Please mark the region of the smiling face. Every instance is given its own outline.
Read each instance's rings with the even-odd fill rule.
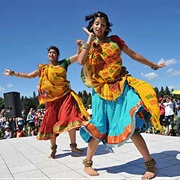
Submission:
[[[55,49],[49,49],[48,53],[48,57],[51,63],[53,64],[57,62],[58,58],[58,54]]]
[[[105,33],[107,26],[106,20],[102,17],[97,17],[94,22],[92,26],[93,30],[94,33],[96,37],[101,38],[105,37]]]

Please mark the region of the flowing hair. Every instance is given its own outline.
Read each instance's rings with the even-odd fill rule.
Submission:
[[[87,27],[87,29],[91,32],[93,32],[92,25],[97,17],[104,18],[104,19],[106,22],[106,24],[107,28],[105,32],[105,36],[106,36],[111,32],[111,28],[110,28],[112,25],[113,24],[109,22],[109,18],[108,17],[105,13],[99,11],[95,13],[87,16],[85,16],[85,20],[88,21],[89,21],[89,23]]]

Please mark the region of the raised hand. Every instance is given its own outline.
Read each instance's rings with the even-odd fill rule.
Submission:
[[[95,37],[94,33],[87,31],[89,30],[85,27],[83,27],[84,32],[88,35],[88,40],[91,42]]]
[[[80,46],[83,44],[83,40],[79,39],[77,39],[76,42],[77,45]]]
[[[166,64],[164,63],[160,63],[162,64],[158,64],[158,68],[162,68],[166,66]]]
[[[12,76],[14,71],[8,70],[10,69],[5,69],[3,73],[5,77],[6,76]]]
[[[162,64],[154,64],[154,66],[150,68],[154,69],[152,70],[157,70],[157,69],[165,67],[167,65],[164,63],[160,63]]]

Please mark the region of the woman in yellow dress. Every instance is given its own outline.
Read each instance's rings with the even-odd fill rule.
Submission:
[[[143,179],[151,178],[155,177],[157,169],[155,160],[151,158],[148,149],[144,140],[140,133],[145,131],[151,124],[158,130],[160,130],[161,126],[159,122],[159,111],[158,104],[155,92],[151,85],[146,82],[142,81],[131,76],[123,65],[121,57],[121,53],[124,52],[133,59],[152,68],[154,71],[165,66],[165,64],[156,64],[148,60],[139,54],[130,49],[122,39],[116,35],[108,36],[112,25],[109,21],[108,16],[102,12],[97,12],[84,18],[89,22],[88,26],[84,30],[88,36],[86,43],[82,45],[82,50],[78,57],[78,63],[83,65],[82,72],[82,79],[87,86],[92,88],[92,119],[82,126],[80,130],[81,137],[88,143],[87,155],[83,162],[85,166],[84,171],[91,176],[97,176],[99,173],[92,168],[93,163],[92,159],[99,142],[101,141],[109,147],[119,146],[126,142],[130,137],[145,160],[146,172],[143,177]]]
[[[58,48],[54,46],[48,47],[48,52],[49,64],[39,64],[38,69],[30,73],[23,73],[15,72],[9,69],[5,69],[4,74],[6,76],[11,75],[9,76],[14,76],[24,78],[32,78],[39,77],[38,91],[39,103],[46,105],[46,110],[36,139],[41,140],[50,140],[51,144],[51,149],[52,151],[49,158],[55,158],[56,150],[57,152],[56,138],[60,133],[65,132],[69,132],[70,140],[70,147],[73,153],[82,153],[82,150],[77,148],[76,139],[76,129],[83,125],[89,117],[83,104],[80,98],[70,87],[70,83],[67,79],[67,70],[68,66],[75,62],[77,59],[80,48],[82,42],[81,40],[77,40],[78,49],[77,54],[59,61],[58,60],[60,53]]]

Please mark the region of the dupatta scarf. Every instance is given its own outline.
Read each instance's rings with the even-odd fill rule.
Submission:
[[[38,88],[39,100],[40,104],[43,104],[47,102],[53,101],[62,97],[68,93],[70,92],[70,85],[66,78],[66,69],[63,67],[59,65],[55,66],[53,66],[49,64],[40,64],[38,67],[41,73],[39,81]]]
[[[84,65],[81,72],[81,76],[84,83],[89,87],[93,87],[96,93],[102,98],[106,100],[110,100],[115,101],[123,92],[124,84],[127,83],[132,87],[133,87],[142,100],[143,103],[148,110],[152,116],[150,120],[153,126],[158,130],[162,128],[159,122],[160,111],[159,110],[158,103],[155,91],[150,84],[146,82],[133,77],[128,74],[125,67],[122,66],[121,51],[117,43],[113,42],[109,37],[103,42],[98,43],[95,41],[93,42],[89,51],[88,55],[87,60]]]

